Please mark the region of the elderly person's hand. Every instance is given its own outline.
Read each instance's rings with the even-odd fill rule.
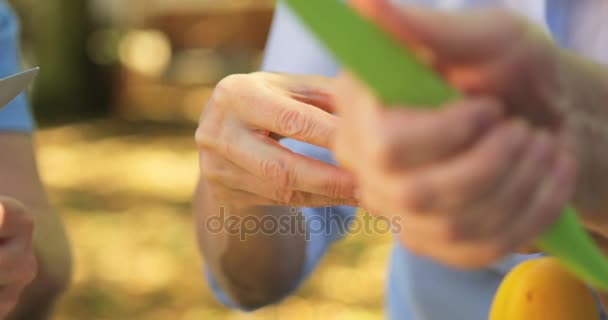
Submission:
[[[32,244],[33,240],[33,229],[34,225],[33,220],[22,205],[15,200],[3,197],[0,197],[0,319],[4,319],[16,305],[23,290],[35,277],[37,270],[37,264]]]
[[[384,0],[372,1],[354,1],[356,7],[404,43],[416,49],[420,56],[453,85],[465,93],[466,97],[438,111],[387,108],[353,76],[346,73],[341,76],[336,87],[336,99],[341,119],[335,149],[339,162],[355,174],[359,182],[364,207],[376,214],[396,216],[400,219],[396,229],[403,244],[414,252],[457,267],[478,267],[487,265],[531,242],[555,220],[572,195],[575,185],[577,159],[573,145],[574,135],[566,114],[569,96],[562,89],[558,59],[559,51],[543,33],[519,17],[498,10],[487,10],[466,14],[452,14],[410,7],[394,7]]]
[[[356,204],[354,197],[355,184],[352,175],[335,166],[294,153],[277,142],[277,138],[286,137],[328,148],[335,137],[337,119],[333,114],[333,102],[329,94],[331,81],[323,77],[309,76],[295,76],[265,73],[256,73],[247,75],[234,75],[222,80],[215,90],[201,118],[196,137],[200,150],[200,164],[203,183],[217,202],[239,207],[271,205],[318,207],[342,204]]]

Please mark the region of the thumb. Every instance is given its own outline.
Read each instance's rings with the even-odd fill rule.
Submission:
[[[470,10],[466,13],[460,12],[456,13],[410,5],[394,5],[388,0],[352,0],[352,6],[360,13],[373,21],[398,40],[421,55],[424,60],[435,66],[445,64],[478,62],[504,50],[526,31],[526,24],[518,17],[504,10],[490,9],[482,9]]]

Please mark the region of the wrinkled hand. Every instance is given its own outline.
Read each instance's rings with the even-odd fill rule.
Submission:
[[[337,167],[292,152],[278,143],[275,136],[287,137],[328,148],[334,138],[337,122],[336,117],[331,114],[333,106],[330,96],[326,93],[331,82],[323,77],[296,76],[262,73],[230,76],[219,83],[201,118],[196,137],[200,150],[200,166],[203,179],[216,199],[238,206],[281,205],[319,207],[340,204],[355,204],[353,191],[355,187],[352,175]]]
[[[0,197],[0,319],[4,319],[8,314],[16,305],[23,290],[35,277],[37,270],[37,264],[32,243],[33,241],[33,220],[27,213],[24,207],[14,200],[2,197]]]
[[[365,208],[375,213],[399,218],[399,237],[402,243],[414,252],[457,267],[478,267],[487,265],[531,242],[555,220],[574,191],[576,164],[569,125],[563,110],[564,98],[554,77],[558,71],[551,42],[520,18],[498,11],[488,11],[464,15],[456,15],[406,7],[396,9],[383,0],[375,1],[354,1],[357,8],[409,46],[414,46],[423,58],[435,68],[452,84],[464,92],[467,97],[438,111],[403,109],[387,109],[352,76],[346,73],[339,78],[336,88],[336,101],[341,119],[335,146],[338,161],[356,175],[361,191],[361,200]]]

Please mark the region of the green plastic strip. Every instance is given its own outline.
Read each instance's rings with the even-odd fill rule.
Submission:
[[[336,0],[284,0],[291,8],[342,64],[346,66],[373,90],[387,105],[409,105],[419,107],[438,107],[457,98],[461,95],[431,69],[418,61],[415,55],[394,40],[374,24],[359,15],[346,5]],[[566,268],[598,289],[608,291],[608,261],[579,222],[575,210],[567,207],[553,226],[540,237],[537,244],[543,251],[558,258]]]

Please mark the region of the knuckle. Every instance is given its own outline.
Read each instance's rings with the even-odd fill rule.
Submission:
[[[225,128],[224,124],[226,120],[226,110],[235,104],[235,96],[243,95],[249,85],[250,80],[248,75],[237,74],[231,75],[221,80],[216,86],[204,110],[200,120],[199,125],[195,133],[195,140],[198,146],[204,148],[214,148],[218,143],[218,137],[221,137],[222,133]]]
[[[229,98],[235,91],[239,91],[242,87],[248,84],[251,76],[244,74],[233,74],[235,75],[230,75],[226,77],[219,81],[215,88],[214,95],[215,98]]]
[[[234,157],[239,153],[235,146],[240,145],[235,141],[240,137],[224,125],[224,119],[217,118],[209,121],[210,124],[201,123],[197,129],[195,136],[195,140],[201,154],[212,154],[217,153],[225,155],[227,157]]]
[[[216,86],[201,117],[199,128],[197,129],[195,137],[197,142],[202,141],[204,142],[210,136],[214,136],[221,128],[223,110],[229,108],[234,105],[234,97],[241,95],[245,92],[250,83],[250,79],[249,75],[237,74],[235,75],[231,75],[221,80]]]
[[[279,111],[275,120],[275,126],[280,133],[292,137],[301,136],[305,136],[309,135],[312,130],[312,124],[300,111],[291,109],[284,109]]]
[[[294,182],[294,177],[283,161],[277,160],[265,160],[261,161],[259,165],[261,174],[264,178],[270,180],[277,188],[282,189],[289,189],[293,186]]]
[[[200,149],[207,150],[217,150],[222,143],[227,137],[227,132],[225,124],[224,126],[225,121],[221,113],[209,112],[214,114],[211,114],[207,117],[201,120],[201,121],[195,132],[195,140],[196,144]]]

